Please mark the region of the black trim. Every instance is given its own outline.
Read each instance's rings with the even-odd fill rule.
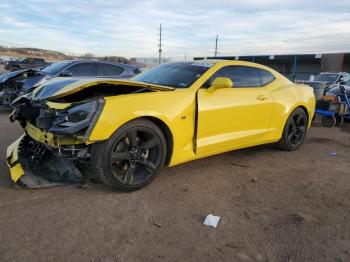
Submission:
[[[84,141],[87,141],[96,125],[103,110],[105,104],[105,100],[103,98],[99,98],[97,102],[98,102],[98,108],[94,116],[91,121],[91,122],[84,136]]]

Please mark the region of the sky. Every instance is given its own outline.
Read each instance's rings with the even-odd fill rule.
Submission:
[[[125,0],[121,1],[75,0],[0,0],[0,45],[33,47],[60,51],[70,54],[92,53],[98,56],[115,55],[127,57],[158,57],[159,23],[163,25],[163,57],[180,58],[199,56],[213,56],[215,47],[215,37],[219,34],[218,49],[219,55],[260,55],[302,53],[320,53],[350,51],[350,0],[341,0],[225,0]]]

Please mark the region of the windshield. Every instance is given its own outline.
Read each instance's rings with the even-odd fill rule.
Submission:
[[[210,68],[214,65],[210,63],[198,62],[178,62],[165,64],[160,65],[133,78],[134,80],[147,83],[167,86],[177,88],[186,88],[190,86]]]
[[[43,72],[44,72],[48,74],[52,74],[53,75],[58,73],[64,68],[72,62],[56,62],[58,63],[54,63],[49,66],[48,66],[41,70]]]
[[[317,75],[314,79],[314,81],[318,81],[331,82],[335,82],[337,80],[338,76],[338,74],[321,74]]]

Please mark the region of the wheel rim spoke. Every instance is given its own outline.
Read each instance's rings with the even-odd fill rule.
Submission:
[[[159,145],[160,145],[160,141],[157,138],[153,137],[152,139],[147,141],[142,144],[142,148],[147,149],[151,149]]]
[[[303,116],[300,114],[298,115],[297,115],[295,123],[298,125],[300,125],[301,120],[303,120]]]
[[[146,159],[142,161],[141,164],[145,166],[147,170],[153,173],[154,171],[155,173],[156,167],[151,161],[150,161]]]
[[[113,152],[111,156],[111,162],[115,162],[124,160],[128,160],[129,159],[129,155],[128,151],[125,151],[121,152]]]
[[[130,184],[132,182],[135,170],[135,166],[134,165],[130,165],[127,170],[124,176],[123,183],[128,184]]]
[[[298,131],[302,132],[302,133],[306,131],[306,127],[304,126],[298,126],[297,129]]]
[[[137,144],[137,131],[135,130],[131,130],[127,133],[127,137],[129,142],[129,146],[131,147],[135,147]]]

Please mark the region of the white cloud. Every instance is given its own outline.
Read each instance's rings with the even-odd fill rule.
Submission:
[[[290,1],[267,0],[221,0],[194,1],[190,0],[143,0],[116,1],[80,0],[76,1],[60,0],[46,2],[39,0],[30,0],[26,1],[15,0],[0,4],[4,16],[0,18],[1,39],[8,42],[14,42],[24,45],[75,53],[93,52],[98,55],[119,55],[128,57],[139,56],[157,56],[158,26],[162,22],[164,30],[164,57],[183,57],[185,51],[190,56],[209,56],[213,54],[215,37],[219,33],[219,50],[221,55],[243,55],[321,52],[350,51],[350,26],[349,13],[345,12],[350,6],[349,1],[299,0]]]

